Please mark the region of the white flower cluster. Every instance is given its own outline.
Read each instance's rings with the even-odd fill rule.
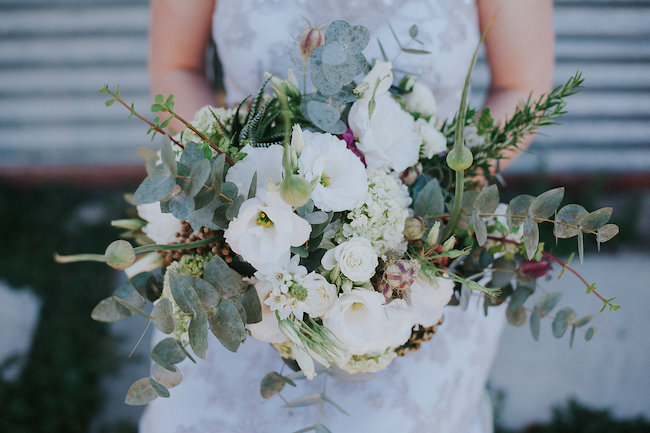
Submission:
[[[218,126],[216,119],[223,124],[233,117],[235,110],[231,109],[227,109],[211,106],[204,106],[196,113],[193,119],[190,123],[199,131],[208,137],[218,132]],[[181,143],[186,144],[192,141],[197,142],[201,142],[199,136],[188,128],[181,134]]]
[[[341,242],[354,237],[362,237],[368,239],[379,256],[384,260],[390,251],[400,255],[405,252],[407,244],[403,234],[405,222],[408,215],[408,207],[411,202],[407,188],[395,173],[387,173],[379,169],[368,168],[368,194],[365,202],[346,214],[346,222],[342,224],[341,230],[336,237],[337,242]]]

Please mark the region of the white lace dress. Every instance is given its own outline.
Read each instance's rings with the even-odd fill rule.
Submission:
[[[372,35],[367,56],[381,58],[376,38],[381,41],[387,55],[392,59],[399,52],[388,25],[392,26],[403,44],[409,40],[408,29],[414,23],[420,28],[418,38],[433,55],[400,54],[394,61],[395,67],[416,74],[435,91],[440,116],[450,115],[456,110],[467,66],[478,37],[476,7],[473,2],[460,0],[404,1],[307,0],[301,1],[275,0],[219,0],[214,18],[214,33],[223,65],[228,103],[232,105],[258,89],[266,70],[285,78],[289,66],[299,75],[302,68],[296,41],[309,20],[312,25],[323,26],[336,19],[345,19],[353,25],[362,24],[370,29]],[[346,416],[330,405],[324,406],[323,423],[334,433],[358,432],[391,433],[487,433],[492,431],[489,408],[485,406],[484,388],[504,323],[503,308],[491,309],[487,318],[483,315],[481,298],[474,296],[467,311],[448,306],[438,333],[418,351],[396,360],[386,369],[364,382],[340,381],[329,377],[326,394],[351,414]],[[148,406],[140,424],[140,433],[290,433],[318,422],[320,406],[285,409],[277,396],[265,402],[259,394],[259,382],[269,371],[280,371],[283,364],[277,352],[268,344],[249,338],[234,355],[211,336],[206,360],[194,365],[187,360],[180,364],[184,378],[181,384],[171,390],[172,398],[156,400]],[[300,381],[297,388],[286,386],[283,395],[288,399],[321,392],[324,378],[323,373],[312,381]],[[415,42],[408,47],[420,48]]]

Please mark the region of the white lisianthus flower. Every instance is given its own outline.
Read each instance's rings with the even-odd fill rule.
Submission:
[[[350,293],[340,296],[334,305],[323,317],[323,324],[339,339],[352,355],[359,355],[379,353],[383,353],[389,345],[385,337],[387,320],[387,316],[383,304],[385,299],[381,294],[375,291],[355,288]]]
[[[322,259],[322,265],[326,270],[330,270],[338,265],[341,272],[353,282],[363,282],[367,281],[375,274],[375,270],[378,265],[378,257],[369,240],[358,236],[347,241],[326,252]]]
[[[419,156],[420,142],[412,116],[402,109],[398,103],[388,93],[375,98],[375,108],[371,117],[369,111],[369,99],[363,99],[356,101],[351,107],[348,118],[350,128],[358,139],[357,147],[364,155],[368,167],[390,169],[400,172],[416,164]]]
[[[443,309],[449,302],[453,293],[454,282],[448,279],[435,277],[431,280],[424,275],[420,274],[406,292],[405,296],[408,303],[414,310],[417,316],[417,323],[424,327],[429,327],[435,325],[440,319],[443,313]]]
[[[361,98],[370,99],[373,95],[376,98],[388,92],[393,82],[392,63],[378,60],[375,60],[374,65],[367,75],[360,81],[367,84],[367,87],[363,85],[364,91],[360,95]]]
[[[267,148],[257,147],[247,145],[242,148],[241,152],[246,153],[246,157],[228,169],[226,176],[226,181],[234,183],[238,188],[240,194],[247,196],[253,176],[257,171],[257,187],[258,195],[262,195],[267,188],[269,182],[274,185],[278,185],[282,182],[283,176],[283,169],[282,160],[284,151],[282,146],[278,145],[272,145]]]
[[[280,331],[275,313],[273,312],[265,302],[267,298],[271,293],[273,289],[272,284],[268,281],[256,280],[255,278],[254,284],[262,306],[262,319],[260,323],[248,324],[246,326],[253,337],[259,340],[270,343],[282,343],[287,340],[286,336]]]
[[[176,234],[182,230],[181,221],[175,217],[170,213],[162,213],[160,209],[160,202],[155,202],[137,206],[137,211],[140,217],[149,223],[141,229],[152,240],[158,244],[169,244],[178,240]]]
[[[394,299],[384,307],[386,315],[388,320],[385,334],[386,344],[387,347],[397,347],[403,344],[411,337],[412,329],[417,320],[417,315],[414,308],[408,304],[404,299]]]
[[[313,318],[317,318],[323,316],[333,305],[337,298],[337,294],[338,290],[336,286],[328,282],[325,277],[315,272],[312,272],[302,279],[302,285],[307,291],[307,297],[304,302],[306,305],[306,312]]]
[[[447,140],[444,134],[437,129],[433,125],[422,118],[420,118],[415,122],[418,133],[421,139],[421,143],[420,155],[426,158],[431,158],[436,154],[447,151]]]
[[[309,354],[299,346],[292,342],[291,344],[292,354],[293,357],[297,362],[301,370],[305,376],[308,380],[312,380],[316,375],[314,364],[313,360]]]
[[[430,116],[436,114],[437,110],[435,97],[430,89],[425,85],[415,80],[411,92],[407,94],[403,97],[404,106],[407,111],[413,113],[419,113],[424,116]]]
[[[300,155],[298,162],[300,175],[309,181],[316,180],[317,182],[311,196],[314,203],[318,208],[324,211],[341,211],[353,209],[364,201],[367,193],[367,179],[365,167],[359,158],[347,148],[345,142],[330,134],[305,131],[301,133],[304,138],[305,146]]]
[[[267,192],[264,199],[256,197],[245,201],[241,206],[237,217],[231,221],[224,233],[225,239],[233,251],[241,256],[254,267],[259,270],[286,261],[289,257],[291,247],[303,245],[309,238],[311,227],[308,222],[293,212],[291,207],[282,200],[277,192]]]

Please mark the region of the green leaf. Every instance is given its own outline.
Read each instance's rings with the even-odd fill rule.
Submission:
[[[431,52],[426,50],[419,49],[405,48],[401,48],[401,51],[412,54],[431,54]]]
[[[512,325],[517,327],[522,326],[526,323],[526,312],[523,306],[515,310],[511,310],[509,307],[506,311],[506,317],[508,322]]]
[[[582,206],[575,204],[568,204],[560,209],[555,217],[554,230],[555,236],[559,238],[570,238],[577,235],[579,230],[576,228],[566,226],[558,223],[564,223],[578,226],[580,219],[588,213]]]
[[[611,216],[612,212],[612,207],[605,207],[585,215],[579,220],[579,224],[582,229],[585,230],[595,231],[606,224],[609,220]]]
[[[222,185],[221,190],[221,194],[222,194],[227,197],[231,200],[233,200],[237,197],[238,193],[238,189],[236,185],[234,183],[228,182],[224,182]]]
[[[164,96],[161,94],[156,94],[154,98],[154,102],[157,104],[164,104]]]
[[[328,221],[329,216],[328,213],[321,211],[316,211],[316,212],[305,214],[304,218],[307,222],[313,225],[317,225],[322,224]]]
[[[582,231],[577,232],[578,246],[578,251],[581,265],[584,261],[584,236]]]
[[[128,405],[144,405],[154,400],[158,397],[158,393],[155,391],[150,382],[150,378],[142,378],[133,383],[129,389],[124,402]]]
[[[576,329],[576,327],[575,325],[571,327],[571,330],[569,343],[569,347],[572,348],[574,341]]]
[[[534,256],[537,250],[539,242],[539,233],[538,224],[528,215],[524,221],[523,230],[523,239],[526,252],[528,259],[532,259]]]
[[[262,380],[260,386],[260,394],[264,399],[268,399],[282,391],[285,385],[285,381],[281,375],[275,372],[271,372],[266,375]]]
[[[123,310],[118,308],[119,303],[118,305],[115,301],[112,296],[104,299],[98,303],[92,311],[91,315],[92,319],[102,322],[114,322],[122,319],[131,316],[130,310],[126,310],[128,314],[125,314]]]
[[[240,344],[246,337],[246,331],[239,312],[233,303],[226,299],[222,299],[216,309],[208,316],[210,328],[213,333],[226,348],[232,352],[236,352]]]
[[[481,213],[494,213],[498,207],[499,201],[499,193],[498,189],[496,185],[490,185],[482,190],[477,197],[473,204],[473,208]]]
[[[173,315],[173,307],[170,300],[166,298],[161,298],[154,306],[151,313],[153,323],[156,328],[165,334],[170,334],[174,331],[175,325],[175,321]]]
[[[195,203],[193,199],[185,194],[184,192],[173,197],[169,201],[169,208],[171,212],[177,219],[182,220],[186,220],[190,219],[195,209]]]
[[[221,298],[222,294],[211,284],[205,280],[197,277],[189,277],[191,280],[190,284],[197,294],[200,300],[201,304],[204,309],[208,309],[213,308],[217,306]]]
[[[576,316],[572,309],[568,308],[564,308],[557,313],[553,321],[552,326],[553,335],[557,338],[561,338],[565,333],[568,328],[569,322],[572,321],[572,316]]]
[[[476,237],[479,246],[483,246],[487,240],[487,230],[485,222],[479,215],[477,210],[474,210],[470,219],[470,222],[474,230]]]
[[[588,328],[585,334],[585,339],[586,341],[590,341],[593,337],[595,332],[595,327],[591,326],[593,327]]]
[[[321,404],[323,401],[320,394],[313,394],[301,397],[292,400],[285,403],[284,407],[301,407],[319,404]]]
[[[517,215],[523,216],[528,215],[528,210],[535,197],[528,195],[521,195],[512,199],[509,204],[510,209],[512,217],[512,227],[514,228],[519,226],[524,223],[524,218],[520,217],[514,217]]]
[[[106,107],[110,107],[115,101],[115,99],[113,99],[105,101],[105,105]]]
[[[176,184],[175,178],[168,173],[162,173],[155,171],[153,177],[146,177],[137,189],[133,197],[133,202],[136,204],[145,204],[160,201],[167,197],[173,190]]]
[[[345,132],[346,131],[340,132],[345,126],[340,119],[340,112],[333,106],[327,103],[312,100],[307,102],[306,107],[306,113],[308,117],[314,124],[316,126],[326,132],[337,134]]]
[[[331,433],[331,432],[327,427],[322,424],[317,424],[314,429],[315,433]]]
[[[444,212],[444,197],[441,188],[437,179],[430,179],[414,199],[413,209],[416,215],[425,218],[443,214]]]
[[[533,338],[537,341],[539,340],[540,326],[540,320],[541,318],[540,313],[537,307],[536,306],[531,314],[529,322],[531,331]]]
[[[538,310],[541,317],[545,316],[553,310],[561,298],[563,294],[560,292],[551,292],[544,295],[537,300],[534,307]]]
[[[510,283],[513,277],[516,273],[516,263],[512,260],[510,260],[504,257],[500,257],[495,260],[493,265],[492,278],[490,282],[490,288],[500,288],[504,287]]]
[[[153,379],[149,377],[150,384],[154,390],[158,395],[159,396],[165,398],[169,398],[170,394],[167,388]]]
[[[217,194],[221,193],[221,191],[223,180],[223,176],[225,161],[225,154],[220,154],[213,160],[209,181],[209,183],[214,192]]]
[[[205,159],[203,151],[201,147],[196,143],[192,141],[186,144],[184,149],[181,154],[180,163],[187,167],[191,167],[194,163],[200,160]]]
[[[113,300],[119,304],[123,306],[129,310],[133,313],[138,314],[144,317],[151,319],[151,316],[147,313],[141,309],[131,304],[125,300],[119,297],[115,296],[113,296]]]
[[[592,314],[587,316],[585,316],[575,321],[574,325],[579,328],[585,325],[590,322],[593,318]]]
[[[205,359],[208,343],[208,321],[206,312],[202,309],[197,309],[190,323],[188,331],[190,345],[194,353],[200,358]]]
[[[344,414],[350,416],[350,414],[346,411],[338,404],[334,401],[325,395],[321,395],[321,399],[326,402],[330,404]]]
[[[532,201],[528,210],[528,214],[532,217],[545,219],[551,217],[557,209],[564,196],[564,187],[552,189],[541,194]]]
[[[333,41],[325,45],[322,54],[322,60],[324,64],[331,65],[338,65],[344,62],[347,58],[347,54],[343,46],[339,42]]]
[[[194,197],[200,192],[203,186],[207,181],[211,173],[211,167],[210,163],[207,159],[203,158],[191,164],[188,180],[184,184],[183,190],[188,197]]]
[[[614,224],[606,224],[598,229],[598,239],[599,243],[603,243],[609,241],[619,233],[619,227]]]
[[[245,310],[248,324],[257,323],[262,322],[262,309],[259,297],[256,290],[254,286],[251,285],[246,289],[242,295],[241,299],[241,303]]]
[[[232,203],[228,205],[225,215],[226,219],[232,220],[238,216],[240,208],[246,199],[243,195],[239,195],[235,197]]]
[[[163,140],[161,151],[161,158],[164,166],[167,168],[171,175],[176,176],[178,173],[178,169],[177,162],[175,158],[174,151],[173,153],[171,142],[168,140]]]
[[[159,383],[167,388],[172,388],[178,385],[182,380],[182,374],[180,370],[176,368],[176,371],[170,371],[166,369],[158,364],[153,364],[151,369],[153,378]]]
[[[240,289],[242,286],[242,278],[238,273],[228,266],[222,258],[218,256],[214,256],[210,261],[204,264],[204,273],[203,278],[217,289],[223,298],[224,297],[239,296]]]
[[[533,292],[527,287],[519,287],[519,283],[518,286],[514,291],[511,296],[509,306],[508,304],[508,309],[515,310],[519,309]]]
[[[409,29],[409,34],[412,39],[416,38],[418,34],[418,28],[416,24],[413,24]]]
[[[150,355],[151,359],[164,368],[172,372],[178,371],[173,365],[174,364],[179,363],[186,358],[186,353],[184,352],[176,339],[170,337],[162,340],[156,344]]]
[[[192,314],[197,310],[201,310],[201,306],[200,299],[192,286],[192,277],[181,274],[175,271],[169,271],[169,281],[172,294],[175,301],[181,310],[185,313]]]

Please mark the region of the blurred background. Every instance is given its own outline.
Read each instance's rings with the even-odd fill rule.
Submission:
[[[141,409],[123,405],[123,398],[131,382],[148,374],[148,344],[127,357],[139,336],[132,330],[140,324],[128,321],[108,326],[91,321],[90,310],[119,284],[120,275],[97,263],[56,265],[51,258],[54,252],[100,251],[120,234],[107,223],[128,213],[122,194],[133,191],[145,173],[135,149],[148,143],[143,123],[126,119],[126,111],[118,107],[106,108],[98,91],[104,83],[121,84],[122,95],[145,114],[150,104],[146,67],[148,16],[148,0],[0,0],[0,8],[0,256],[0,432],[134,432]],[[546,128],[527,153],[505,173],[504,199],[523,192],[535,195],[553,186],[567,186],[566,202],[579,202],[590,210],[613,205],[612,221],[621,227],[621,234],[597,253],[591,244],[583,265],[574,266],[607,297],[616,296],[622,310],[599,314],[600,305],[571,274],[543,282],[544,290],[564,292],[560,306],[572,306],[580,316],[595,313],[596,337],[587,344],[579,334],[571,350],[566,339],[554,340],[547,322],[538,343],[533,340],[527,327],[506,329],[490,382],[500,432],[650,432],[650,246],[650,0],[556,0],[557,61],[556,82],[562,83],[577,70],[584,72],[586,90],[570,99],[561,127]],[[473,102],[479,105],[489,78],[484,60],[479,63],[473,87]],[[576,246],[569,242],[554,247],[554,254],[566,258]],[[209,70],[218,72],[218,63],[210,52]],[[549,232],[546,245],[555,244]]]

